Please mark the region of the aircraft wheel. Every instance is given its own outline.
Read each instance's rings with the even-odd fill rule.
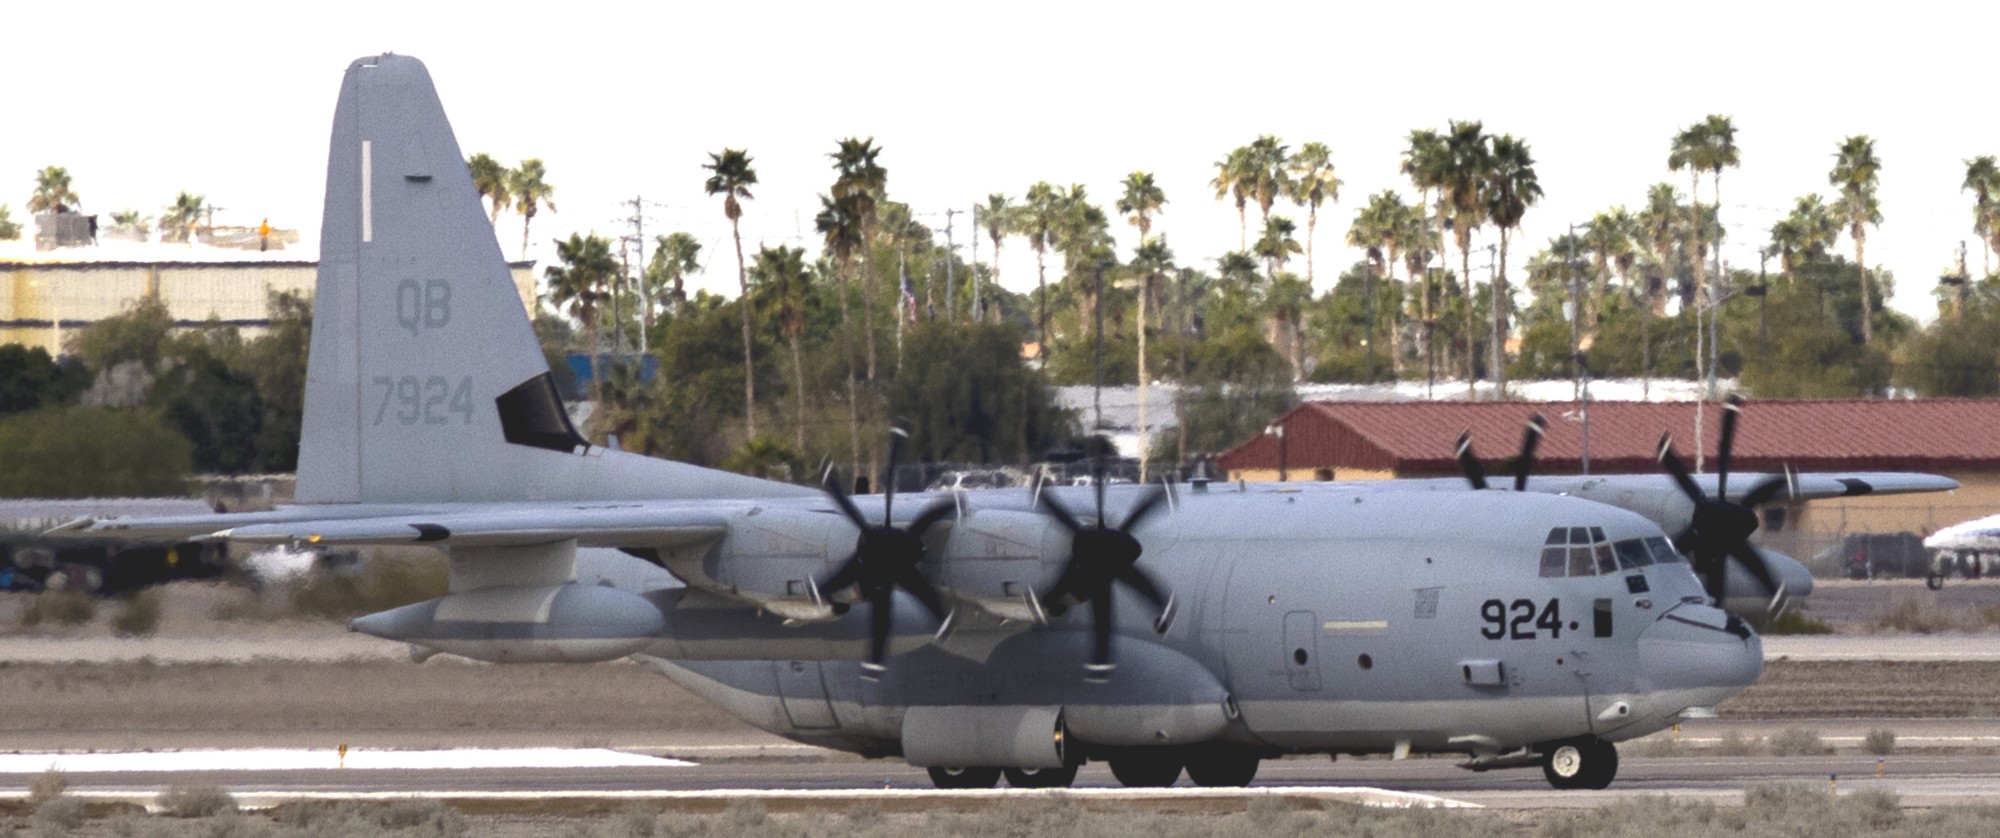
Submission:
[[[1005,768],[1003,773],[1012,788],[1066,788],[1073,784],[1078,770],[1077,766],[1071,765],[1058,768]]]
[[[1941,590],[1945,583],[1945,578],[1943,574],[1938,572],[1933,572],[1926,577],[1926,585],[1929,590],[1936,591]]]
[[[1559,789],[1585,789],[1600,790],[1608,787],[1616,775],[1618,764],[1616,748],[1611,743],[1595,739],[1561,742],[1544,754],[1543,767],[1545,777],[1552,787]]]
[[[1178,780],[1183,768],[1182,761],[1177,754],[1163,752],[1157,755],[1134,756],[1110,759],[1109,764],[1114,777],[1124,786],[1130,788],[1159,788],[1170,787]]]
[[[949,790],[966,789],[990,789],[996,785],[1001,775],[1001,769],[996,767],[940,767],[929,767],[927,771],[936,788]]]
[[[1249,785],[1256,775],[1262,759],[1251,753],[1235,750],[1216,749],[1202,751],[1189,758],[1186,765],[1186,773],[1191,781],[1202,787],[1241,787]]]

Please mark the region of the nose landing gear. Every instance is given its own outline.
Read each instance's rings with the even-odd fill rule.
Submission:
[[[1608,787],[1616,776],[1619,758],[1614,744],[1600,739],[1586,738],[1552,743],[1544,753],[1542,765],[1545,777],[1552,787],[1565,790],[1576,789],[1600,790]]]

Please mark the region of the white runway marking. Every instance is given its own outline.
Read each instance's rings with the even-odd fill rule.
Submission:
[[[533,801],[564,799],[589,800],[644,800],[669,801],[758,799],[763,800],[881,801],[898,800],[998,800],[1049,797],[1140,802],[1154,800],[1245,800],[1261,797],[1304,798],[1339,801],[1384,808],[1486,808],[1484,804],[1427,794],[1362,787],[1312,786],[1288,787],[1275,786],[1246,788],[1115,788],[945,790],[921,789],[773,789],[546,791],[456,791],[447,789],[355,792],[273,791],[254,789],[231,789],[241,805],[247,808],[268,808],[287,801],[320,800],[393,801],[418,797],[454,800]],[[83,790],[69,793],[90,799],[126,801],[151,806],[154,798],[121,791]]]
[[[487,768],[622,768],[693,767],[694,762],[633,754],[602,748],[524,748],[514,749],[390,750],[350,749],[343,759],[337,749],[276,749],[78,753],[26,753],[0,754],[0,774],[34,774],[53,769],[73,773],[124,772],[319,770],[344,768],[358,770],[457,770]]]

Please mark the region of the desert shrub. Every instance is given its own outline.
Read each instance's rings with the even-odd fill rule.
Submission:
[[[1930,634],[1957,630],[1961,628],[1958,620],[1947,610],[1932,602],[1911,598],[1902,598],[1892,604],[1875,622],[1878,630],[1903,631],[1920,634]]]
[[[91,621],[97,614],[97,600],[88,593],[72,590],[46,591],[31,598],[19,617],[22,626],[32,628],[46,622],[62,626],[77,626]]]
[[[1641,738],[1621,743],[1618,745],[1621,756],[1646,758],[1651,757],[1678,757],[1687,755],[1688,748],[1676,737],[1666,734]]]
[[[159,795],[156,803],[160,809],[173,816],[187,818],[205,818],[225,814],[234,814],[238,809],[233,795],[219,786],[210,784],[182,785],[178,784],[170,787]]]
[[[1890,755],[1894,751],[1896,744],[1896,735],[1894,731],[1889,729],[1878,728],[1869,730],[1865,735],[1863,741],[1863,748],[1865,752],[1873,755],[1882,756]]]
[[[441,557],[380,556],[363,562],[359,570],[350,573],[318,572],[307,576],[292,590],[291,606],[297,616],[342,619],[390,609],[445,595],[448,587],[448,563]]]
[[[118,636],[125,637],[151,636],[156,630],[161,617],[161,596],[157,589],[148,588],[121,596],[119,600],[119,609],[111,621],[111,627]]]
[[[42,803],[63,795],[69,784],[66,773],[53,767],[29,778],[26,802],[31,806],[38,806]]]
[[[1795,727],[1788,727],[1770,736],[1768,743],[1772,755],[1782,757],[1820,755],[1827,753],[1827,749],[1817,731]]]
[[[394,803],[377,809],[376,823],[385,830],[414,831],[443,837],[465,835],[467,828],[464,816],[456,810],[435,799],[413,799]]]
[[[1834,633],[1832,626],[1825,621],[1805,615],[1802,608],[1796,606],[1787,610],[1767,627],[1766,633],[1772,635],[1822,635]]]
[[[1724,735],[1716,746],[1716,753],[1721,756],[1742,757],[1761,755],[1764,751],[1764,742],[1762,737],[1745,737],[1739,731],[1731,730]]]

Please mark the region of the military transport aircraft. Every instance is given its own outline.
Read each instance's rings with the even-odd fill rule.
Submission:
[[[638,660],[757,725],[797,740],[926,767],[939,787],[1067,786],[1085,760],[1104,760],[1125,785],[1246,785],[1263,759],[1291,753],[1463,753],[1472,769],[1539,766],[1557,788],[1604,788],[1617,772],[1617,742],[1659,730],[1750,685],[1761,673],[1762,645],[1753,627],[1715,602],[1734,585],[1752,586],[1759,609],[1793,582],[1743,542],[1756,525],[1745,505],[1778,489],[1728,494],[1720,477],[1523,478],[1520,493],[1416,482],[1301,490],[1294,485],[1095,486],[852,498],[589,446],[569,424],[426,69],[416,58],[382,54],[348,67],[334,118],[296,505],[258,514],[74,522],[65,532],[275,544],[431,544],[450,555],[448,595],[353,621],[352,628],[420,648],[494,662]],[[646,590],[577,582],[577,554],[611,547],[672,573],[674,585]],[[1655,521],[1664,517],[1696,558],[1709,589]],[[1902,476],[1892,489],[1950,488],[1949,481]]]

